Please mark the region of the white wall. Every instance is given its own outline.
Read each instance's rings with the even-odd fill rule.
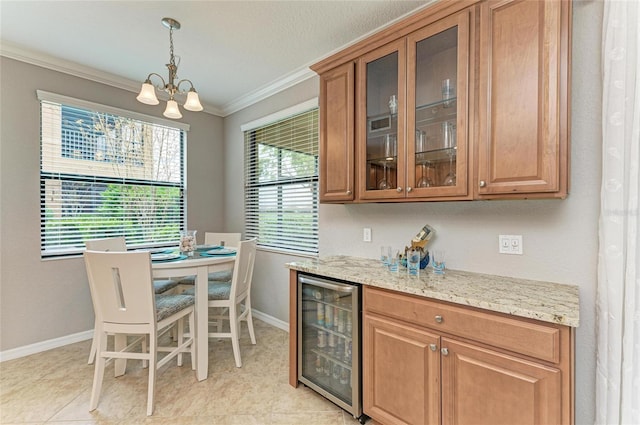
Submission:
[[[571,181],[570,194],[566,200],[492,201],[393,204],[320,205],[320,255],[345,254],[378,258],[380,244],[404,246],[426,222],[438,231],[432,246],[447,250],[447,267],[478,272],[579,285],[581,301],[581,324],[577,331],[576,346],[576,424],[593,423],[595,398],[595,300],[601,154],[600,149],[600,105],[601,99],[600,48],[602,3],[595,1],[575,1],[574,5],[572,70]],[[294,105],[317,95],[317,79],[313,79],[224,119],[227,163],[242,163],[242,141],[240,125]],[[282,320],[288,321],[286,307],[288,270],[278,265],[289,261],[291,257],[262,252],[260,261],[268,265],[267,271],[256,269],[258,273],[254,281],[253,304],[259,310]],[[230,167],[225,171],[229,185],[226,222],[229,230],[240,231],[244,230],[242,211],[242,167]],[[523,234],[524,256],[510,256],[498,254],[498,234]],[[370,227],[373,231],[373,243],[362,242],[362,227]]]
[[[81,258],[42,261],[40,257],[39,162],[39,133],[40,129],[39,104],[35,94],[38,89],[147,114],[161,115],[161,106],[151,107],[136,102],[134,93],[9,59],[0,57],[0,93],[1,120],[0,134],[0,352],[67,336],[92,329],[94,316],[83,262]],[[192,125],[187,137],[188,227],[203,231],[222,228],[224,219],[224,191],[222,119],[209,114],[185,112],[183,121]]]

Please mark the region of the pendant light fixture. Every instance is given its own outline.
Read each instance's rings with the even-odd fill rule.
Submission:
[[[156,89],[162,92],[166,92],[169,96],[165,110],[163,114],[166,118],[177,119],[183,118],[174,96],[177,94],[181,95],[186,93],[186,100],[184,104],[184,108],[190,111],[202,111],[203,107],[200,102],[199,97],[191,81],[187,79],[179,80],[176,84],[178,66],[177,66],[174,54],[173,37],[173,29],[178,30],[181,26],[177,20],[165,17],[161,21],[163,25],[169,29],[170,49],[170,59],[167,65],[169,76],[167,82],[158,73],[150,73],[142,86],[141,90],[136,99],[144,104],[155,105],[160,104],[156,94]],[[151,80],[152,76],[158,77],[163,84],[154,86]],[[182,83],[187,83],[191,86],[188,91],[179,89]]]

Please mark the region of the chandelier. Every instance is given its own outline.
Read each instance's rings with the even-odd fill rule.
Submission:
[[[183,118],[175,98],[176,94],[180,95],[187,94],[184,108],[190,111],[202,111],[203,107],[200,102],[199,97],[191,81],[187,79],[179,80],[176,84],[178,66],[177,66],[174,54],[173,37],[173,29],[178,30],[181,26],[179,22],[174,19],[166,17],[162,19],[162,24],[169,29],[170,49],[170,59],[168,64],[166,64],[169,74],[167,82],[158,73],[150,73],[142,86],[141,90],[136,99],[142,103],[152,105],[158,105],[159,101],[156,95],[156,89],[162,92],[166,92],[169,96],[165,110],[163,114],[166,118],[177,119]],[[153,76],[158,77],[162,83],[155,86],[152,84],[151,77]],[[187,83],[191,86],[188,91],[179,89],[182,83]]]

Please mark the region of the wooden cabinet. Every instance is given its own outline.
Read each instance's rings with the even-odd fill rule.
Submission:
[[[444,424],[509,425],[514,424],[562,424],[562,392],[561,371],[557,368],[526,360],[472,344],[463,343],[449,338],[442,338],[442,412]]]
[[[363,372],[363,392],[365,414],[384,424],[439,424],[441,399],[440,394],[440,338],[437,334],[399,322],[393,321],[371,314],[365,314],[363,324],[364,357]]]
[[[568,190],[569,146],[569,90],[571,1],[463,0],[454,2],[439,2],[312,66],[320,76],[321,119],[320,162],[321,202],[381,202],[527,198],[565,198]]]
[[[533,2],[513,0],[490,1],[480,4],[479,100],[478,177],[476,191],[479,198],[523,197],[526,193],[541,197],[566,197],[568,188],[569,126],[569,83],[570,1],[551,1]]]
[[[364,413],[381,423],[387,424],[573,424],[573,332],[568,327],[464,307],[365,286],[363,301],[363,398]]]
[[[471,10],[464,10],[411,33],[407,36],[373,50],[359,58],[357,76],[357,117],[364,117],[357,122],[357,150],[358,200],[403,200],[409,198],[436,198],[451,197],[464,198],[469,193],[467,175],[468,129],[467,107],[470,72],[470,58],[469,35]]]
[[[352,201],[354,197],[354,73],[354,63],[349,62],[321,75],[320,80],[320,171],[319,175],[320,183],[320,202]]]

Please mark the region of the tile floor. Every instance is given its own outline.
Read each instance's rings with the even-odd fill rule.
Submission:
[[[155,411],[153,416],[146,417],[147,369],[142,369],[140,361],[128,361],[126,375],[114,379],[112,365],[106,370],[99,406],[93,413],[88,411],[94,366],[86,364],[91,341],[78,343],[17,359],[0,363],[0,423],[5,425],[20,424],[47,424],[70,425],[101,424],[165,424],[212,425],[225,424],[358,425],[358,421],[349,414],[313,391],[302,386],[296,389],[288,385],[288,333],[255,319],[257,345],[251,345],[245,323],[240,344],[243,363],[242,368],[235,368],[230,340],[210,340],[209,361],[209,378],[197,383],[188,354],[182,367],[177,367],[174,360],[161,368],[157,377]]]

